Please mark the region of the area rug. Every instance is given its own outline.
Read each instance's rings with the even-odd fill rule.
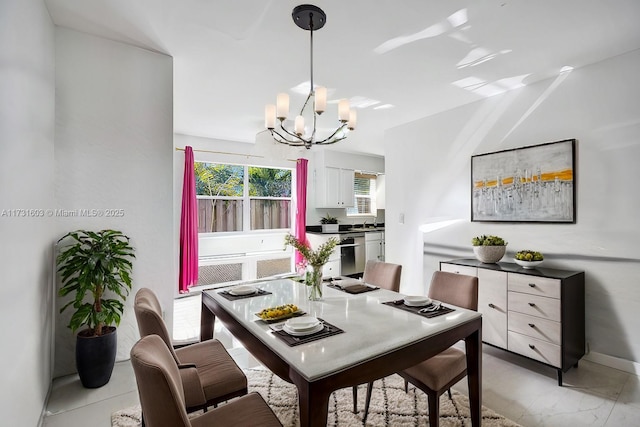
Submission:
[[[344,427],[359,426],[399,427],[404,426],[428,426],[427,398],[425,394],[411,385],[407,394],[404,390],[404,380],[396,374],[375,382],[368,417],[365,425],[362,420],[366,390],[365,383],[358,388],[358,414],[353,414],[352,388],[339,389],[330,396],[327,425]],[[269,404],[285,427],[294,427],[299,426],[296,388],[267,370],[246,370],[249,384],[249,391],[257,391]],[[441,396],[440,409],[440,426],[444,427],[471,426],[468,397],[454,391],[452,401],[446,393]],[[112,414],[112,427],[140,427],[141,410],[139,404],[116,412]],[[483,406],[482,411],[482,425],[490,427],[520,427],[516,423]]]

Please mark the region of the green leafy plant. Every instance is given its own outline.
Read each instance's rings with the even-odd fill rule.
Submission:
[[[491,235],[483,235],[472,238],[472,246],[505,246],[508,244],[502,238],[497,236]]]
[[[543,254],[539,252],[535,251],[527,250],[523,250],[519,251],[515,254],[515,258],[518,260],[525,261],[542,261],[544,258]]]
[[[285,244],[292,246],[301,253],[307,262],[309,264],[314,267],[320,267],[327,263],[332,252],[337,244],[339,243],[337,238],[332,237],[322,244],[314,251],[307,245],[303,243],[294,236],[288,233],[285,237]]]
[[[325,216],[320,219],[320,223],[323,224],[338,224],[338,219],[328,213]]]
[[[102,336],[104,326],[119,325],[124,306],[123,302],[127,297],[132,286],[131,276],[132,266],[131,258],[135,258],[134,249],[129,242],[129,238],[119,231],[111,230],[104,230],[96,232],[81,230],[77,230],[62,237],[57,243],[69,238],[73,243],[63,248],[57,259],[58,271],[61,275],[61,287],[58,293],[60,297],[75,293],[73,300],[64,305],[59,311],[62,312],[72,305],[75,310],[67,326],[74,332],[84,325],[88,327],[87,335]],[[105,291],[113,293],[118,298],[105,298]],[[91,298],[90,302],[84,300],[87,296]]]

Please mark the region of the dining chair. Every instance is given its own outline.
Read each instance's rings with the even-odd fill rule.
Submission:
[[[167,426],[178,427],[233,426],[250,426],[281,427],[282,425],[272,410],[257,392],[253,392],[233,400],[225,405],[215,408],[196,416],[188,416],[185,406],[185,394],[179,368],[174,358],[162,338],[156,335],[150,335],[142,338],[134,345],[130,352],[131,360],[137,384],[145,427],[163,427]]]
[[[467,372],[465,352],[455,347],[451,347],[438,354],[418,364],[397,373],[405,379],[405,392],[408,392],[408,382],[426,393],[428,397],[429,427],[437,427],[439,423],[439,401],[442,394],[447,391],[450,399],[452,399],[450,388],[459,381],[466,376]],[[477,277],[445,272],[437,271],[433,274],[428,294],[429,298],[446,303],[476,311],[478,306],[478,281]],[[363,419],[366,421],[368,401]]]
[[[399,291],[402,267],[401,265],[379,261],[372,260],[368,260],[365,266],[362,281],[365,283],[396,292]],[[365,419],[367,414],[374,382],[367,383],[367,391],[365,407]],[[357,413],[357,386],[353,386],[353,412]]]
[[[141,288],[136,294],[134,302],[134,309],[141,337],[157,334],[162,340],[178,366],[185,396],[185,408],[189,413],[202,408],[206,412],[208,407],[248,393],[247,380],[245,375],[226,350],[220,341],[213,339],[178,348],[174,348],[162,316],[161,306],[154,292],[147,288]]]

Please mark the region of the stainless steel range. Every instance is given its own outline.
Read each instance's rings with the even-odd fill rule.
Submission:
[[[362,274],[364,272],[365,262],[365,238],[364,233],[357,233],[355,234],[349,234],[342,238],[338,246],[340,248],[341,264],[341,275],[345,276]]]

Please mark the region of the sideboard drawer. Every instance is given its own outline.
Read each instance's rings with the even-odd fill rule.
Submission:
[[[508,350],[542,362],[557,367],[561,367],[561,347],[551,343],[526,336],[515,332],[509,331],[508,334]]]
[[[457,265],[453,264],[443,263],[441,265],[441,271],[449,272],[459,274],[467,275],[477,277],[477,271],[476,267],[464,266]]]
[[[543,318],[544,318],[559,322],[561,319],[561,307],[560,300],[553,298],[542,297],[518,292],[508,291],[508,310]]]
[[[561,294],[561,281],[557,279],[514,273],[508,273],[508,290],[526,293],[536,295],[555,298],[560,298]]]
[[[553,343],[557,345],[561,345],[561,323],[537,317],[511,311],[508,311],[508,325],[509,331],[517,332],[517,333]]]

